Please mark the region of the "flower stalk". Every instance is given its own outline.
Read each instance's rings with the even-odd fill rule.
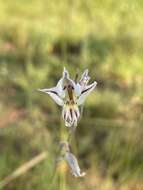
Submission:
[[[60,134],[60,154],[59,161],[66,161],[74,177],[81,177],[85,176],[85,172],[81,172],[80,169],[77,158],[76,157],[72,152],[70,147],[71,139],[71,138],[75,131],[82,113],[81,114],[80,110],[83,110],[83,106],[87,97],[95,88],[97,84],[97,82],[95,81],[89,85],[88,84],[90,78],[88,74],[88,70],[85,70],[81,77],[79,81],[77,75],[75,79],[76,80],[72,80],[67,70],[64,68],[63,74],[61,78],[55,87],[49,88],[39,89],[39,91],[46,93],[61,107],[62,107],[62,118],[64,122],[65,128],[61,123]],[[65,180],[66,176],[64,171],[60,170],[60,188],[61,190],[65,190]]]

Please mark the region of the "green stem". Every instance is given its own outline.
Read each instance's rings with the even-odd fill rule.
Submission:
[[[59,181],[60,179],[59,183],[61,184],[59,184],[60,186],[59,190],[66,190],[66,176],[64,172],[60,172]]]
[[[61,171],[63,170],[59,171],[59,190],[66,190],[66,175],[65,171]],[[67,141],[68,137],[67,134],[68,136],[66,129],[65,125],[64,127],[62,120],[61,122],[60,133],[60,142],[63,141]]]

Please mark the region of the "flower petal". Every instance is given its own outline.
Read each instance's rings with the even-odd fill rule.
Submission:
[[[65,126],[67,127],[71,127],[73,123],[73,121],[70,108],[68,107],[70,106],[65,105],[63,108],[62,114],[63,118],[63,119],[65,122]]]
[[[80,168],[78,164],[78,162],[76,158],[72,153],[68,152],[66,152],[65,155],[65,159],[68,163],[71,169],[72,174],[76,177],[81,177],[85,176],[86,173],[84,172],[81,173]]]
[[[78,96],[81,94],[82,88],[80,84],[78,83],[73,85],[75,86],[74,87],[75,95]]]
[[[75,92],[76,96],[80,96],[80,95],[82,91],[83,90],[84,90],[86,86],[90,79],[89,75],[88,74],[88,69],[86,69],[82,75],[80,80],[79,83],[75,84]]]
[[[88,81],[89,83],[90,78],[88,74],[88,69],[86,69],[82,75],[80,80],[79,83],[83,88],[85,85],[87,85]]]
[[[56,87],[56,91],[61,98],[64,98],[65,96],[65,90],[63,88],[63,80],[65,79],[61,78],[58,82]]]
[[[92,84],[85,87],[83,91],[82,89],[81,95],[78,97],[77,102],[78,105],[82,105],[84,102],[86,98],[91,92],[91,90],[92,92],[95,87],[96,87],[97,83],[96,81],[92,83]]]
[[[72,92],[74,90],[75,86],[75,82],[71,79],[70,79],[68,71],[64,68],[63,75],[62,80],[61,78],[62,82],[61,80],[62,86],[62,91],[60,93],[61,97],[64,98],[65,98],[66,95],[68,91],[69,87],[72,88]],[[58,87],[60,86],[59,84]]]
[[[57,88],[55,86],[54,88],[44,89],[38,89],[39,91],[44,92],[50,95],[51,97],[58,105],[63,106],[64,105],[64,101],[63,100],[59,95],[57,92]]]
[[[63,106],[62,115],[63,119],[65,122],[65,126],[70,127],[75,126],[75,127],[77,126],[77,122],[80,116],[79,109],[77,105],[65,105]]]

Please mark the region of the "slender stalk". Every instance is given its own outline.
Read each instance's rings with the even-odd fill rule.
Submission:
[[[60,186],[59,190],[66,190],[66,176],[65,172],[61,172],[59,178],[60,182],[59,186],[60,184]]]
[[[62,166],[59,172],[59,190],[66,190],[66,171],[64,169],[64,164],[66,163],[60,163],[63,164],[63,168]],[[64,126],[62,121],[61,120],[60,133],[60,142],[65,141],[67,141],[68,137],[68,136],[65,126]],[[61,156],[63,153],[62,152],[62,148],[61,151]]]

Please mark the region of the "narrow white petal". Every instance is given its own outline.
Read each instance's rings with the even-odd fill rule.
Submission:
[[[79,96],[81,93],[82,89],[80,84],[78,83],[76,84],[74,84],[74,89],[76,96]]]
[[[87,85],[88,81],[89,83],[90,78],[88,74],[88,69],[86,69],[82,75],[80,80],[79,83],[83,88],[85,85]]]
[[[65,120],[68,121],[66,120],[71,120],[69,108],[66,106],[65,111],[66,116],[65,114]]]
[[[57,90],[57,89],[55,86],[54,88],[44,89],[38,89],[39,91],[49,94],[50,96],[58,105],[63,106],[64,103],[62,98],[58,95]]]
[[[65,97],[65,91],[63,89],[63,78],[61,78],[58,82],[56,87],[57,89],[56,90],[60,97],[63,98]]]
[[[78,106],[77,106],[75,110],[76,117],[79,118],[80,116],[80,114]]]
[[[66,118],[67,110],[66,108],[68,107],[65,105],[63,107],[62,113],[63,111],[63,117]]]
[[[71,169],[72,174],[76,177],[83,177],[85,174],[85,172],[81,173],[80,168],[78,164],[78,162],[76,158],[72,153],[68,152],[66,152],[65,157],[65,159],[68,163]]]
[[[81,94],[78,99],[77,102],[78,105],[82,105],[87,97],[93,90],[96,86],[97,84],[96,80],[95,82],[90,85],[86,86],[82,92],[81,93]]]
[[[85,76],[88,76],[88,69],[86,69],[83,73],[81,77],[81,81]]]
[[[75,110],[72,110],[73,120],[76,121],[77,121],[77,113],[76,115]]]
[[[62,113],[62,116],[65,123],[65,126],[70,127],[71,125],[72,118],[71,117],[69,107],[66,105],[64,105]]]
[[[75,114],[75,112],[73,112],[73,127],[76,127],[77,125],[78,119]]]

